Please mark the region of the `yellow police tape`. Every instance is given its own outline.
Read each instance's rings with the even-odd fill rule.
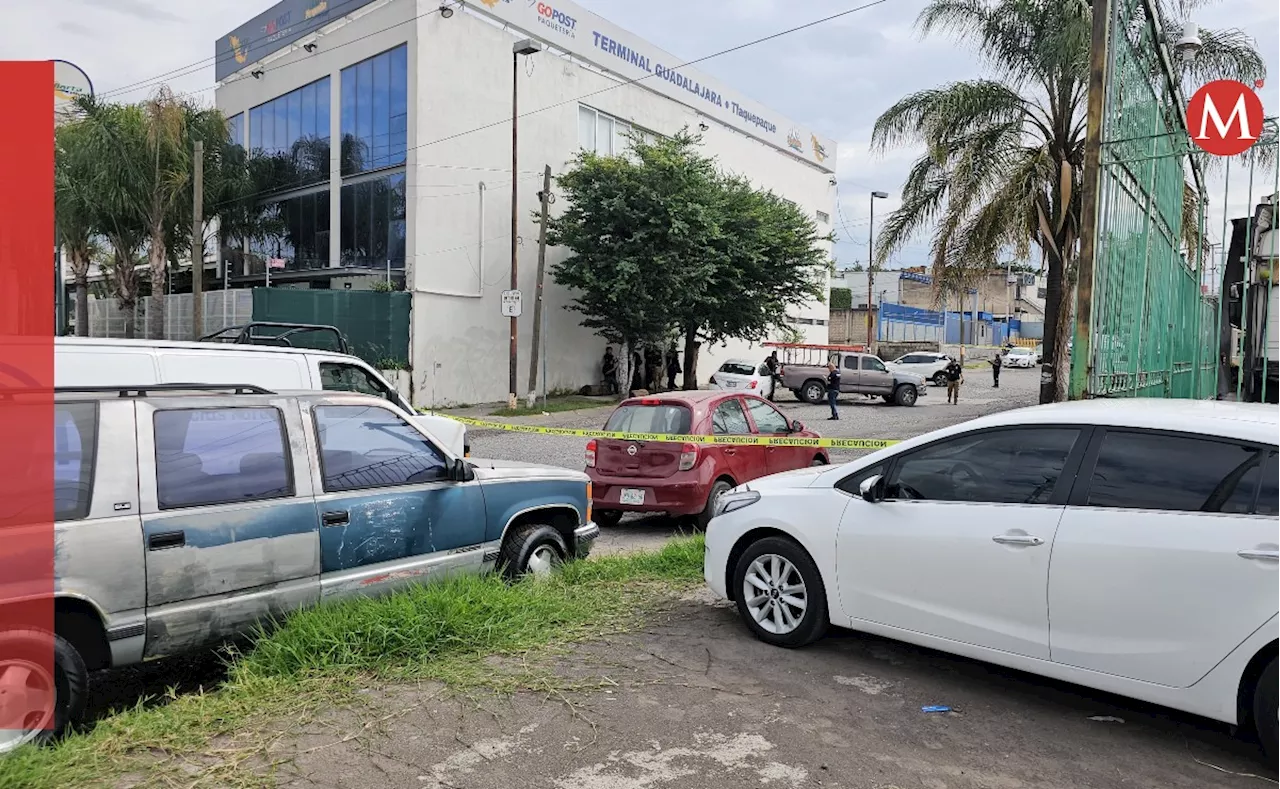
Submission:
[[[589,438],[598,438],[640,442],[690,443],[708,445],[754,445],[879,450],[901,442],[897,439],[815,438],[785,437],[726,436],[682,435],[614,432],[610,431],[544,427],[493,422],[451,415],[446,415],[451,419],[475,427],[521,433]]]

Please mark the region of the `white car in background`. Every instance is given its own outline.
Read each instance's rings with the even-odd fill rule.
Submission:
[[[1003,365],[1007,367],[1028,368],[1034,367],[1037,363],[1037,357],[1035,349],[1023,347],[1015,347],[1008,350],[1003,359]]]
[[[763,477],[724,494],[706,531],[705,579],[713,591],[733,601],[751,633],[774,646],[799,647],[817,640],[832,623],[1181,710],[1256,731],[1274,764],[1277,746],[1278,483],[1277,456],[1280,410],[1261,404],[1135,398],[1082,401],[1006,411],[917,437],[840,466],[811,468]]]
[[[952,359],[945,354],[934,352],[914,352],[906,354],[899,358],[886,364],[890,369],[913,373],[920,375],[937,386],[945,386],[946,379],[944,370]]]
[[[757,363],[744,359],[729,359],[710,377],[710,389],[739,392],[746,392],[771,399],[773,394],[773,381],[764,362]]]

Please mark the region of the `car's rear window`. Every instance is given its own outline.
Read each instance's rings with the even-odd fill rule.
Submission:
[[[686,435],[690,433],[692,416],[689,409],[683,405],[673,404],[643,405],[621,405],[610,417],[604,430],[619,432],[644,433],[675,435]]]
[[[741,363],[727,362],[720,367],[719,372],[749,376],[755,374],[756,369],[753,365]]]

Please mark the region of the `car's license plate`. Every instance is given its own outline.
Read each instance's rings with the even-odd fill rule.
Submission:
[[[627,505],[643,505],[645,498],[645,489],[622,489],[620,493],[620,504]]]

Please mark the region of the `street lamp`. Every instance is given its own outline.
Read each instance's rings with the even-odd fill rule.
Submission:
[[[521,56],[529,56],[541,51],[542,45],[534,39],[524,39],[513,44],[512,121],[511,211],[510,266],[510,290],[518,291],[518,87],[519,61]],[[513,314],[510,318],[509,376],[509,388],[508,407],[514,409],[517,403],[517,374],[518,318]]]
[[[885,199],[889,197],[888,193],[881,191],[871,191],[870,196],[869,247],[868,264],[867,314],[866,323],[866,341],[867,351],[870,352],[873,345],[873,327],[872,304],[875,268],[874,235],[874,200],[879,199]]]

